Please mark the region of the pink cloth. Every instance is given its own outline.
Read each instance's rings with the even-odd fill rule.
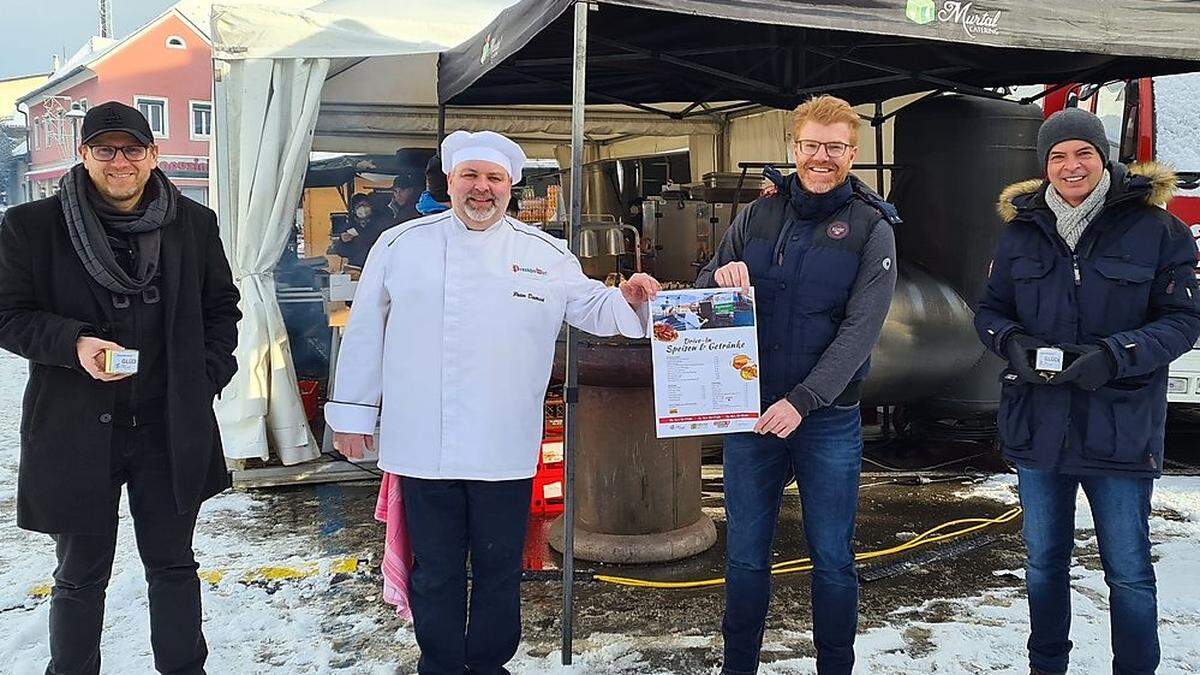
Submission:
[[[409,602],[409,585],[413,563],[413,556],[408,534],[402,497],[400,476],[384,472],[375,510],[375,518],[385,524],[385,543],[381,571],[383,575],[383,598],[385,602],[396,606],[396,614],[407,621],[413,620]]]

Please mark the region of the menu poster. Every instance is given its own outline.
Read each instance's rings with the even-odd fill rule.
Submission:
[[[689,289],[659,292],[652,302],[653,333],[651,341],[653,362],[656,429],[658,438],[719,434],[752,431],[760,416],[759,364],[753,289]]]

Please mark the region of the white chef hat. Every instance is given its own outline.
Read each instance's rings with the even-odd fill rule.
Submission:
[[[522,175],[522,170],[526,161],[526,156],[518,144],[506,137],[493,131],[470,132],[459,130],[448,135],[441,143],[440,153],[443,171],[448,177],[457,165],[465,161],[476,160],[488,161],[499,165],[505,169],[514,183],[520,182]]]

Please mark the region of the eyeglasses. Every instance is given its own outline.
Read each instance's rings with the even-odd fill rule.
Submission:
[[[795,142],[800,153],[806,156],[813,156],[819,151],[821,147],[824,147],[828,156],[832,158],[838,158],[842,157],[850,146],[849,144],[840,142],[820,142],[813,140],[802,139]]]
[[[92,155],[96,160],[106,162],[111,161],[115,158],[118,151],[122,152],[126,159],[132,162],[144,160],[148,154],[148,147],[143,145],[112,146],[106,145],[92,145],[87,147],[89,147]]]

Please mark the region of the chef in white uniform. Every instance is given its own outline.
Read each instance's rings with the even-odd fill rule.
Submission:
[[[640,273],[613,289],[586,277],[564,241],[505,215],[514,179],[519,180],[526,156],[517,144],[497,133],[456,131],[440,146],[443,168],[448,177],[452,210],[406,222],[384,232],[372,249],[359,282],[338,361],[333,394],[324,411],[338,450],[353,459],[372,447],[372,434],[380,423],[378,468],[400,476],[407,524],[415,560],[409,596],[420,653],[419,673],[507,673],[503,666],[514,655],[520,640],[520,586],[522,555],[531,489],[542,437],[543,401],[551,371],[556,339],[563,321],[592,334],[643,337],[648,333],[648,302],[661,287],[652,277]],[[468,617],[466,562],[470,555],[472,586]]]

